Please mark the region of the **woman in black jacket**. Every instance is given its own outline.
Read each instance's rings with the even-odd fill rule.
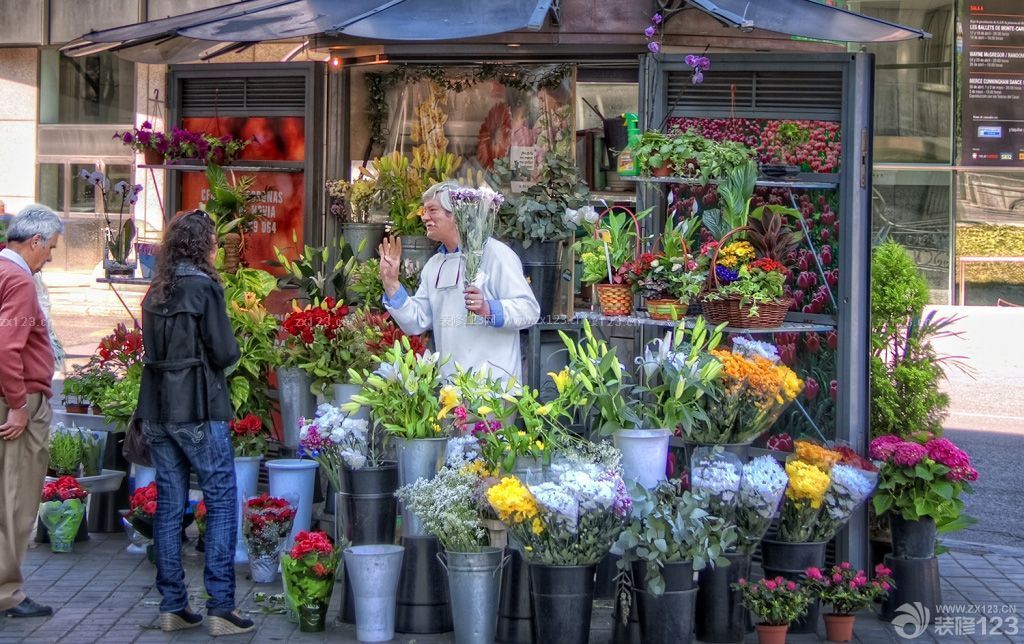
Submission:
[[[204,571],[210,634],[215,636],[250,632],[254,623],[235,612],[235,575],[233,561],[237,527],[236,486],[228,422],[233,416],[224,371],[241,357],[227,315],[223,289],[213,262],[217,249],[214,227],[207,213],[198,210],[174,218],[166,228],[152,285],[143,302],[144,368],[136,416],[142,420],[156,474],[158,497],[154,531],[157,571],[156,585],[161,594],[160,625],[165,632],[200,626],[203,618],[190,609],[181,558],[182,509],[188,501],[190,471],[196,472],[208,511]]]

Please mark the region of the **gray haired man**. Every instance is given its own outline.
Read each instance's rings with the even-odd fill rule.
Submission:
[[[49,404],[54,367],[54,357],[44,315],[40,308],[33,276],[48,262],[64,228],[61,218],[45,206],[29,205],[12,219],[7,231],[8,247],[0,251],[0,609],[7,617],[39,617],[51,615],[53,609],[38,604],[24,595],[22,588],[21,563],[26,551],[38,507],[48,459],[48,441],[52,412]]]

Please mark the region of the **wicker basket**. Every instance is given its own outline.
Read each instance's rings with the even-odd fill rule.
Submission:
[[[680,300],[672,299],[651,299],[646,301],[649,318],[655,320],[681,320],[686,317],[688,310],[688,304]]]
[[[750,316],[751,304],[740,305],[740,296],[735,295],[719,300],[709,300],[705,298],[702,302],[703,315],[713,324],[719,324],[726,321],[730,327],[747,328],[772,328],[781,326],[793,300],[789,298],[758,304],[758,315]]]
[[[602,314],[608,316],[629,316],[633,311],[633,296],[631,288],[627,285],[621,284],[602,284],[595,284],[597,292]]]
[[[725,246],[725,240],[735,234],[748,230],[748,227],[740,227],[732,230],[722,237],[711,259],[707,284],[710,288],[701,299],[703,314],[713,324],[727,323],[730,327],[763,329],[781,326],[792,303],[792,298],[783,298],[770,302],[757,304],[758,315],[750,316],[752,303],[741,304],[741,296],[735,295],[713,300],[708,297],[718,288],[719,282],[716,270],[719,251]]]

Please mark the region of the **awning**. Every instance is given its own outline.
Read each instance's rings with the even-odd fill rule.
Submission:
[[[235,3],[152,21],[88,33],[63,47],[61,51],[70,56],[80,56],[105,51],[113,51],[123,58],[141,63],[162,64],[202,61],[258,42],[298,38],[319,34],[355,36],[380,41],[440,41],[478,37],[523,29],[540,30],[553,0],[243,0]]]
[[[836,7],[823,4],[816,0],[686,0],[690,4],[714,17],[724,24],[746,31],[758,29],[791,35],[818,39],[861,43],[878,42],[888,42],[918,38],[930,38],[931,34],[919,29],[907,27]]]

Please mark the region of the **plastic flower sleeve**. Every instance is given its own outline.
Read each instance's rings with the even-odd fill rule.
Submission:
[[[734,454],[706,447],[697,447],[691,459],[690,484],[692,492],[703,497],[706,501],[708,511],[711,515],[730,521],[734,519],[741,479],[742,465],[738,457]]]
[[[855,510],[870,497],[877,484],[878,473],[867,471],[848,465],[840,463],[832,466],[830,471],[831,483],[824,497],[821,514],[818,518],[813,537],[813,541],[827,541],[833,538],[848,521]]]
[[[743,467],[735,518],[739,534],[737,550],[745,554],[753,554],[778,511],[788,484],[788,478],[785,471],[775,458],[769,455],[765,455],[753,459]]]

